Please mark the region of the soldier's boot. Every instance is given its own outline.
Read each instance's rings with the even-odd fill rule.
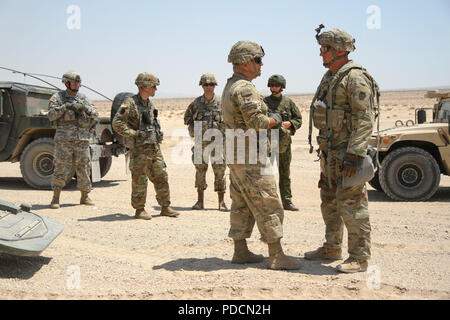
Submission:
[[[340,248],[336,249],[332,249],[324,247],[321,247],[313,251],[307,252],[304,255],[305,259],[312,260],[341,260],[342,258],[342,249]]]
[[[299,209],[293,205],[293,204],[289,202],[290,203],[285,203],[283,206],[284,210],[293,211],[299,211]]]
[[[56,187],[53,191],[53,197],[51,201],[50,207],[53,209],[56,209],[60,208],[60,199],[61,189],[57,188]]]
[[[198,200],[194,206],[191,208],[194,210],[200,210],[204,209],[204,190],[198,190]]]
[[[146,210],[142,208],[140,209],[136,209],[135,214],[135,218],[138,219],[148,220],[152,219],[152,216],[145,211]]]
[[[218,192],[218,210],[221,211],[228,211],[228,209],[224,201],[224,192]]]
[[[246,240],[244,239],[242,240],[234,240],[234,252],[233,257],[231,261],[231,263],[236,264],[257,263],[262,262],[264,258],[263,255],[257,255],[253,253],[248,249]]]
[[[174,217],[178,217],[179,215],[179,213],[171,208],[170,206],[163,206],[160,214],[163,216]]]
[[[89,205],[89,206],[93,206],[95,205],[93,201],[89,198],[88,194],[89,193],[85,191],[81,191],[81,193],[80,204]]]
[[[275,270],[296,270],[301,268],[301,263],[298,261],[285,255],[281,246],[280,240],[276,241],[278,242],[268,244],[269,254],[269,263],[268,268]]]
[[[339,272],[346,273],[366,272],[368,265],[368,261],[366,260],[360,260],[355,258],[349,257],[349,258],[345,260],[342,264],[338,265],[336,268]]]

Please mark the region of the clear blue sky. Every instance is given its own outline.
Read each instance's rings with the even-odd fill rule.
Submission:
[[[43,73],[58,76],[71,69],[81,72],[84,83],[112,98],[119,91],[136,91],[134,80],[139,72],[151,72],[160,78],[161,84],[155,98],[176,97],[193,97],[202,94],[198,82],[202,73],[213,72],[220,84],[215,93],[221,93],[226,80],[232,73],[231,64],[227,63],[227,56],[232,45],[239,40],[249,40],[260,43],[266,52],[262,74],[254,83],[262,91],[266,91],[267,78],[274,73],[283,74],[287,80],[286,94],[309,93],[314,91],[325,70],[322,65],[314,30],[322,22],[328,29],[337,28],[344,29],[356,38],[356,51],[349,56],[356,62],[365,66],[378,82],[382,90],[405,89],[450,86],[450,0],[408,1],[403,0],[389,1],[362,0],[338,1],[333,0],[313,1],[283,0],[274,1],[252,0],[205,1],[201,0],[182,1],[168,0],[162,1],[50,0],[42,1],[0,0],[0,21],[1,35],[0,65],[32,73]],[[66,11],[71,4],[80,8],[80,29],[69,29],[66,22],[74,15]],[[374,21],[373,11],[367,12],[370,5],[378,6],[380,15],[379,29],[370,29],[366,23]],[[0,70],[0,81],[23,81],[24,77]],[[96,99],[100,98],[84,89],[85,94]],[[27,83],[36,83],[28,78]]]

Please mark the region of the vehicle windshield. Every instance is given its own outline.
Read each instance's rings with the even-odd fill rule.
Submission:
[[[445,101],[447,102],[442,102],[439,107],[438,116],[438,122],[448,122],[448,118],[450,115],[450,101]]]
[[[28,109],[27,111],[28,115],[32,116],[35,115],[39,115],[41,112],[41,110],[48,110],[49,98],[51,98],[47,95],[40,94],[36,93],[29,93],[27,97],[27,105]]]

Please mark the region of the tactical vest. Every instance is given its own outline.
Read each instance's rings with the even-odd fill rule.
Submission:
[[[80,114],[75,113],[73,110],[66,110],[63,115],[63,116],[59,118],[52,122],[52,126],[56,129],[66,128],[70,126],[75,126],[80,128],[89,129],[94,124],[94,120],[92,119],[84,112]],[[55,96],[58,102],[61,106],[68,102],[72,103],[76,102],[77,103],[85,104],[87,102],[83,101],[77,94],[75,97],[70,97],[66,98],[65,91],[61,91]]]
[[[154,108],[153,104],[150,100],[148,101],[149,105],[146,107],[142,105],[138,95],[134,95],[132,98],[137,107],[139,115],[139,130],[147,132],[147,137],[143,138],[136,137],[134,146],[138,146],[151,143],[149,144],[161,143],[163,138],[163,134],[158,116],[158,110]]]
[[[314,103],[318,100],[321,87],[327,79],[323,77],[314,97],[310,107],[309,131],[308,138],[310,146],[310,154],[313,150],[312,143],[312,125],[314,120],[314,126],[320,130],[327,129],[326,138],[330,150],[331,138],[333,135],[333,122],[341,121],[344,119],[336,119],[339,117],[345,118],[345,114],[342,112],[336,112],[333,109],[333,105],[336,93],[337,86],[342,80],[352,69],[360,69],[366,77],[372,82],[372,92],[375,96],[376,100],[376,105],[374,99],[370,99],[370,107],[375,111],[375,115],[378,119],[377,131],[379,131],[379,114],[380,110],[379,105],[379,98],[380,94],[378,85],[371,75],[367,72],[365,68],[350,61],[339,69],[337,73],[332,77],[325,95],[324,93],[320,98],[322,99],[326,97],[326,109],[319,106],[314,107]],[[329,161],[327,161],[327,166],[328,183],[331,188],[331,175]]]
[[[196,112],[194,113],[193,118],[194,121],[202,121],[207,124],[207,129],[214,128],[218,129],[218,123],[222,123],[222,115],[220,103],[216,98],[213,105],[209,104],[208,106],[205,104],[200,102],[197,104],[198,108]]]

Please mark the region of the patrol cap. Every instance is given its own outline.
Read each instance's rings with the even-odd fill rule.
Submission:
[[[66,83],[70,81],[73,81],[81,83],[81,78],[80,74],[75,71],[69,71],[65,73],[64,73],[62,77],[62,83]]]
[[[135,81],[135,83],[137,87],[146,88],[151,88],[151,87],[160,85],[160,83],[159,79],[152,74],[145,72],[143,72],[138,75]]]
[[[199,82],[199,85],[210,84],[218,85],[216,80],[214,74],[210,73],[206,73],[202,75]]]
[[[354,47],[355,39],[349,34],[345,30],[335,29],[331,29],[333,30],[326,31],[321,34],[317,36],[317,40],[320,45],[327,45],[332,47],[337,50],[351,52],[355,50],[355,45]]]
[[[259,44],[249,41],[239,41],[233,45],[228,56],[228,62],[235,64],[243,64],[248,63],[255,58],[262,58],[265,54],[263,48]]]
[[[286,82],[285,78],[282,75],[276,74],[274,75],[273,75],[268,79],[268,83],[267,86],[270,87],[273,85],[277,86],[281,86],[282,88],[286,88]]]

